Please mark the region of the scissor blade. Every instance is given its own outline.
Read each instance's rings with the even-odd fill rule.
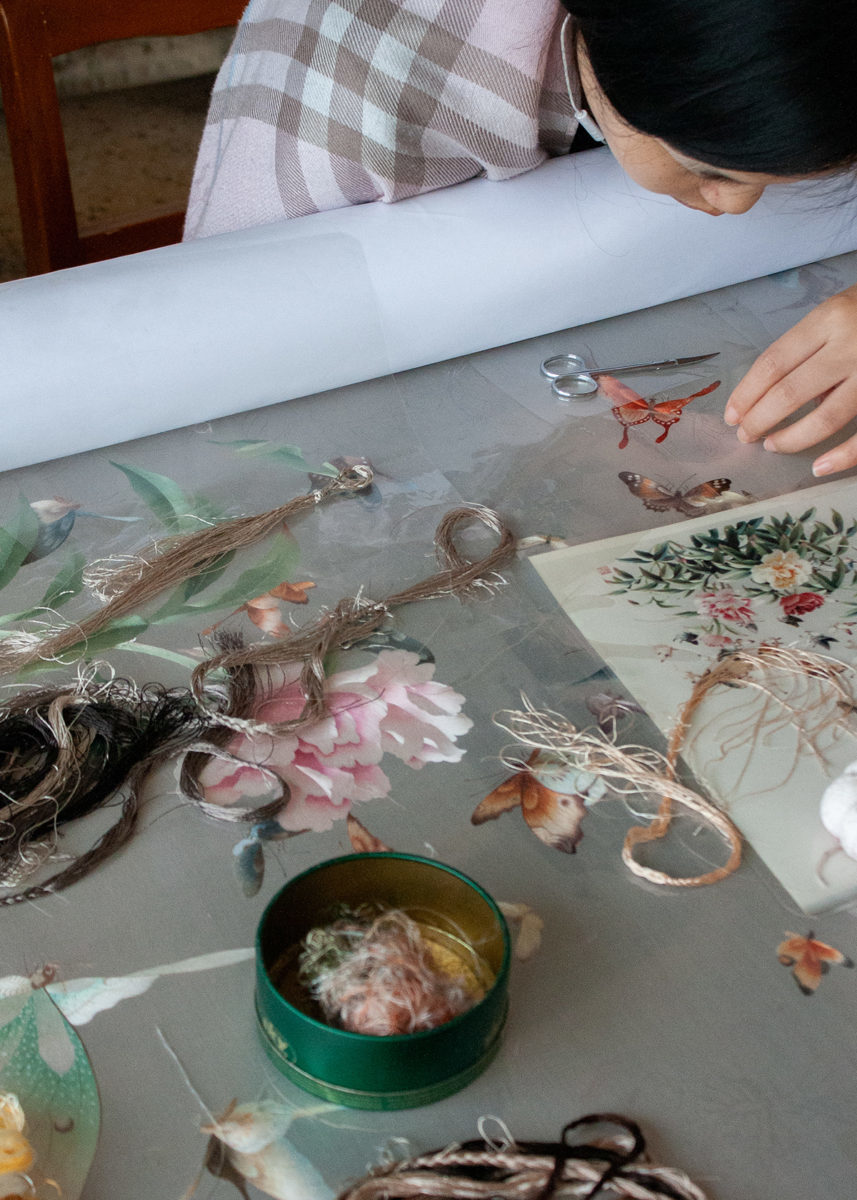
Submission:
[[[675,360],[676,365],[687,365],[707,361],[718,356],[720,352],[711,352],[706,354],[682,357]]]
[[[614,375],[624,373],[654,371],[671,368],[703,362],[717,356],[721,352],[712,352],[700,355],[688,356],[654,362],[641,363],[601,368],[588,368],[586,373],[593,377],[603,374],[609,374]]]

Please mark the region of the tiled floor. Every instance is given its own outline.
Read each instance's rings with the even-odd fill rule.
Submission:
[[[202,77],[66,99],[62,103],[64,127],[80,225],[134,215],[174,210],[184,206],[214,76]],[[0,282],[25,275],[16,198],[4,120],[0,113]]]

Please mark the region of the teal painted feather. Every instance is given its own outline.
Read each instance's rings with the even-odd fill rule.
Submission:
[[[100,1122],[100,1105],[93,1073],[80,1038],[42,987],[25,993],[0,997],[0,1090],[16,1094],[26,1116],[26,1135],[36,1154],[36,1164],[29,1172],[35,1180],[51,1177],[59,1186],[63,1200],[78,1200],[94,1156]]]

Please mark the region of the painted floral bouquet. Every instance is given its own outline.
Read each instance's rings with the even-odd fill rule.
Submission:
[[[759,517],[692,535],[687,543],[670,540],[622,559],[603,571],[615,594],[639,593],[641,601],[680,611],[674,614],[689,620],[683,640],[718,649],[733,648],[759,629],[759,621],[775,614],[779,622],[800,628],[808,615],[833,602],[838,608],[826,614],[823,629],[809,632],[810,641],[827,649],[833,641],[853,639],[857,611],[857,552],[853,540],[857,531],[857,521],[846,522],[840,513],[831,509],[829,521],[823,521],[812,507],[799,516]],[[681,607],[691,599],[693,609]]]

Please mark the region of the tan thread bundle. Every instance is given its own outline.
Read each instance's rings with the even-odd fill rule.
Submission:
[[[515,537],[494,512],[476,504],[448,511],[437,528],[435,542],[441,569],[433,576],[379,602],[350,597],[291,637],[246,648],[222,638],[223,649],[194,672],[192,691],[139,687],[124,680],[97,683],[91,675],[61,689],[32,688],[0,708],[0,739],[27,749],[10,753],[0,771],[0,864],[10,881],[45,859],[33,838],[47,836],[47,854],[62,820],[86,813],[123,785],[130,785],[118,820],[90,849],[44,883],[0,898],[3,907],[58,891],[83,877],[129,839],[138,813],[140,786],[153,765],[184,751],[182,784],[205,812],[227,820],[259,821],[274,815],[289,799],[278,779],[279,796],[260,808],[224,810],[206,803],[194,783],[197,766],[211,754],[232,758],[220,744],[234,727],[282,732],[317,720],[325,714],[324,657],[331,649],[346,647],[378,628],[398,605],[429,598],[489,592],[503,581],[496,571],[515,555]],[[85,621],[38,640],[38,644],[6,656],[18,668],[36,660],[55,657],[121,614],[182,580],[179,569],[195,574],[236,546],[260,539],[287,516],[314,506],[327,496],[367,486],[372,474],[359,468],[345,472],[327,487],[262,516],[226,523],[226,536],[215,540],[216,529],[184,538],[155,559],[129,587],[120,574],[115,598]],[[307,700],[300,718],[280,726],[268,727],[250,720],[260,668],[301,660]],[[476,520],[497,535],[496,545],[475,561],[462,556],[454,541],[460,529]],[[114,778],[106,786],[89,756],[94,737],[103,739],[99,754],[110,748],[111,728],[124,729],[124,754],[110,753]],[[229,683],[227,703],[204,690],[205,677],[217,667],[227,671]],[[161,726],[150,728],[147,721],[152,712],[160,715]],[[87,803],[89,791],[99,795]]]
[[[811,719],[814,710],[820,711],[822,727],[831,705],[839,710],[837,720],[843,721],[854,706],[855,696],[844,679],[848,669],[840,662],[811,652],[764,644],[752,651],[740,650],[730,653],[699,678],[680,712],[668,743],[666,756],[644,746],[617,746],[602,734],[579,731],[559,714],[538,711],[525,699],[525,710],[511,710],[497,714],[494,721],[524,745],[549,751],[579,769],[602,777],[618,794],[660,794],[660,804],[649,826],[634,825],[627,833],[622,847],[622,859],[631,872],[655,884],[695,888],[720,881],[735,871],[741,863],[741,834],[723,810],[676,779],[676,766],[696,714],[708,694],[717,686],[752,687],[777,707],[782,719],[795,727],[805,744],[816,752]],[[664,838],[674,817],[674,803],[698,814],[716,830],[730,849],[726,864],[696,876],[673,876],[640,863],[635,856],[635,847]],[[808,713],[778,694],[762,679],[753,676],[773,672],[792,680],[803,700],[807,681],[818,684],[824,694],[811,701]],[[757,735],[764,716],[759,718],[752,734]],[[519,770],[522,764],[511,762]]]
[[[359,597],[345,598],[316,621],[287,639],[228,650],[214,655],[194,669],[190,686],[202,704],[205,679],[217,668],[232,673],[302,662],[301,686],[307,702],[296,719],[271,726],[246,720],[253,697],[245,696],[242,712],[233,705],[229,713],[211,712],[212,721],[232,728],[272,734],[289,732],[325,715],[324,684],[324,660],[331,650],[357,642],[379,628],[396,608],[411,603],[453,595],[463,597],[489,592],[502,581],[496,572],[515,556],[516,537],[495,512],[480,505],[464,505],[446,512],[436,530],[434,539],[440,570],[431,576],[379,602]],[[462,556],[454,540],[463,527],[476,522],[481,523],[497,536],[497,545],[482,557],[473,561]]]
[[[649,1164],[645,1158],[645,1140],[638,1125],[616,1113],[593,1114],[566,1125],[559,1143],[521,1142],[512,1139],[503,1125],[503,1141],[482,1139],[379,1167],[340,1194],[340,1200],[553,1200],[695,1200],[707,1200],[703,1191],[679,1169]],[[584,1145],[568,1141],[570,1133],[584,1126],[617,1125],[622,1132]]]
[[[255,544],[284,522],[336,495],[364,489],[371,481],[371,470],[358,465],[342,472],[323,487],[297,497],[277,508],[264,513],[225,521],[197,533],[162,540],[138,557],[116,569],[107,568],[98,575],[98,591],[106,601],[103,607],[80,621],[41,635],[20,634],[4,639],[0,647],[0,674],[18,671],[35,662],[59,659],[63,653],[94,635],[112,621],[137,609],[166,589],[205,571],[229,553]]]

